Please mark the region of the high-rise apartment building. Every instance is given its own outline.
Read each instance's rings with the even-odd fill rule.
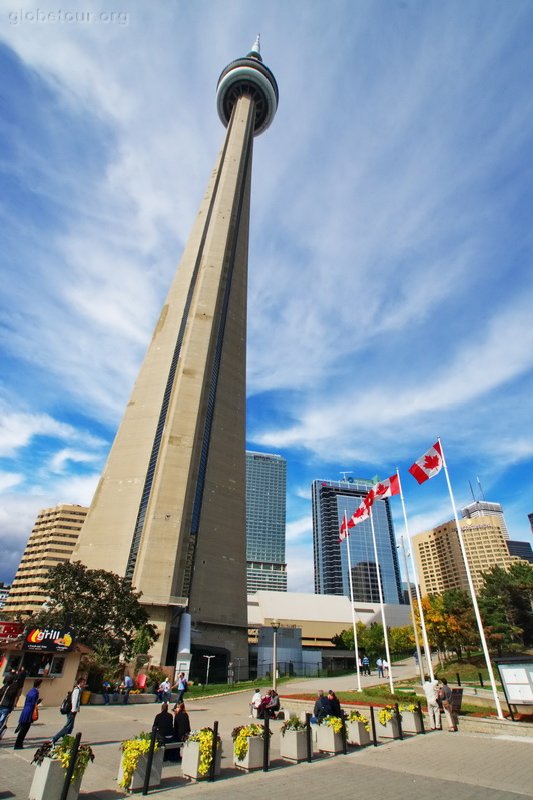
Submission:
[[[286,460],[279,455],[246,451],[246,545],[247,567],[247,592],[252,593],[260,590],[287,591],[287,577],[285,555],[286,515]]]
[[[4,613],[12,613],[30,615],[41,608],[46,599],[46,593],[43,587],[50,569],[60,563],[69,562],[89,508],[78,505],[62,504],[52,508],[45,508],[39,512],[3,609]]]
[[[458,537],[456,524],[453,520],[412,537],[412,548],[416,562],[422,595],[437,594],[450,589],[459,588],[468,590],[468,581]],[[506,570],[517,559],[509,554],[506,537],[500,514],[493,516],[485,514],[474,518],[463,518],[460,523],[466,552],[476,593],[483,585],[482,574],[496,565]]]
[[[507,539],[507,545],[510,555],[533,564],[533,551],[530,542],[517,540],[513,540]]]
[[[312,484],[312,502],[315,593],[350,596],[348,561],[345,542],[339,543],[339,530],[344,513],[350,518],[375,481],[356,479],[343,481],[314,480]],[[395,536],[388,497],[383,500],[376,500],[372,509],[378,556],[378,564],[375,558],[370,519],[358,524],[350,533],[348,540],[350,551],[354,600],[373,603],[379,602],[379,580],[381,584],[384,602],[391,604],[401,604],[403,600]]]
[[[216,666],[221,674],[230,661],[247,665],[246,531],[245,526],[245,402],[247,270],[253,140],[272,123],[278,104],[278,88],[272,72],[262,63],[258,40],[247,56],[232,62],[224,69],[217,84],[217,110],[227,132],[182,259],[166,299],[95,494],[74,556],[91,568],[107,567],[131,580],[160,635],[151,652],[154,663],[175,664],[177,651],[195,653],[199,662],[205,653],[217,656]]]

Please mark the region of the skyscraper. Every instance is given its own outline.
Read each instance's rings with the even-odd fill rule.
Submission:
[[[489,502],[485,500],[477,500],[462,508],[461,513],[463,518],[468,518],[473,519],[485,516],[499,517],[500,519],[501,528],[506,539],[509,538],[508,530],[506,524],[502,505],[498,503]]]
[[[160,634],[152,652],[155,662],[173,664],[181,619],[186,634],[184,611],[191,614],[193,652],[218,655],[217,664],[238,658],[247,663],[245,500],[245,386],[247,262],[253,138],[268,128],[276,113],[279,92],[272,72],[262,63],[258,40],[249,53],[226,66],[217,84],[217,109],[227,133],[190,237],[158,321],[92,503],[74,556],[91,568],[107,567],[131,579]]]
[[[78,539],[80,531],[88,511],[86,507],[78,505],[62,504],[54,507],[42,509],[38,514],[8,596],[3,609],[4,612],[28,615],[40,610],[47,597],[44,586],[50,569],[58,564],[68,562]]]
[[[333,594],[350,596],[348,562],[345,543],[339,543],[339,529],[344,513],[350,518],[375,481],[359,479],[343,481],[314,480],[312,484],[312,500],[315,594]],[[388,499],[376,501],[372,508],[379,564],[375,560],[370,521],[366,520],[351,530],[348,539],[350,550],[354,599],[361,602],[379,602],[378,579],[381,583],[384,603],[401,604],[403,599],[393,523]]]
[[[246,451],[246,544],[247,566],[247,591],[251,593],[261,590],[287,591],[287,580],[285,554],[286,510],[286,460],[279,455]]]

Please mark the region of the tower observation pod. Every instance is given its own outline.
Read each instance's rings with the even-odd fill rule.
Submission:
[[[227,132],[191,233],[158,320],[72,557],[95,569],[109,569],[131,580],[160,635],[151,652],[152,664],[175,665],[178,651],[183,658],[190,629],[192,678],[205,653],[216,656],[211,667],[214,677],[226,679],[228,662],[241,663],[243,678],[248,661],[245,506],[245,393],[247,272],[253,137],[270,127],[278,106],[278,86],[272,73],[262,62],[258,38],[248,54],[225,67],[217,84],[217,110]],[[180,636],[180,617],[184,622]]]

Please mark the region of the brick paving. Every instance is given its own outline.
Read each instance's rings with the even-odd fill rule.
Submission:
[[[461,731],[457,733],[437,732],[352,751],[346,756],[322,757],[309,764],[292,765],[279,759],[279,722],[273,723],[271,771],[245,774],[232,767],[231,729],[236,725],[248,721],[248,693],[189,702],[188,707],[193,728],[211,725],[217,718],[224,745],[221,776],[214,784],[193,784],[182,778],[179,765],[165,763],[161,788],[149,793],[170,800],[177,798],[225,800],[255,797],[267,793],[296,800],[338,800],[361,794],[381,800],[451,800],[516,800],[533,796],[533,737],[509,738],[498,733],[483,735]],[[113,800],[127,795],[117,788],[116,778],[120,756],[119,742],[142,730],[149,730],[158,705],[106,706],[82,707],[76,730],[83,731],[83,740],[92,744],[97,758],[84,777],[80,797],[90,800]],[[21,751],[13,751],[13,729],[18,715],[12,715],[9,733],[0,743],[0,800],[11,798],[27,800],[34,769],[30,762],[37,745],[54,734],[63,722],[56,708],[44,708],[26,740],[26,748]],[[334,680],[328,680],[324,688],[341,688]],[[306,691],[315,689],[306,684]]]

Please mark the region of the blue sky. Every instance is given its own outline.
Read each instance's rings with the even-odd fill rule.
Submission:
[[[533,96],[532,3],[369,1],[175,2],[164,4],[134,2],[118,6],[71,2],[59,16],[57,6],[0,3],[0,268],[2,272],[0,406],[0,580],[11,580],[38,510],[60,502],[89,502],[225,133],[214,108],[216,80],[226,63],[246,52],[260,31],[263,57],[278,79],[281,103],[272,127],[255,141],[249,276],[248,382],[248,448],[284,454],[288,462],[288,566],[290,590],[313,590],[310,483],[315,478],[387,476],[401,469],[412,535],[452,517],[443,473],[420,488],[405,470],[441,435],[458,506],[470,501],[479,476],[486,499],[502,503],[512,538],[531,540],[527,516],[533,509],[533,324]],[[402,533],[401,509],[392,499],[398,534]]]

